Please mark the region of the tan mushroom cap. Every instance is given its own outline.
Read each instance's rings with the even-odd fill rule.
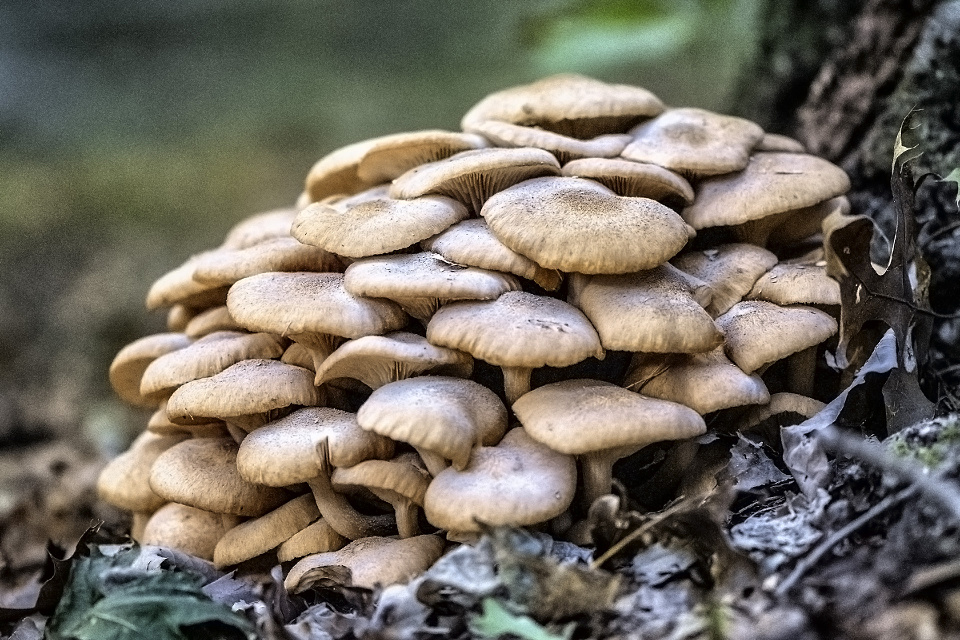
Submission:
[[[279,562],[285,562],[312,554],[320,553],[337,550],[348,544],[349,540],[338,533],[322,517],[317,520],[292,536],[277,548],[277,557]]]
[[[372,140],[371,145],[358,164],[357,174],[360,179],[369,184],[387,183],[414,167],[446,158],[457,153],[469,150],[488,147],[490,143],[481,136],[472,133],[452,132],[441,130],[426,130],[388,135]]]
[[[435,526],[456,533],[480,532],[481,523],[496,526],[527,526],[547,521],[563,513],[570,506],[576,491],[577,476],[574,458],[554,450],[534,440],[522,427],[510,429],[498,445],[478,448],[465,469],[459,470],[452,467],[441,472],[430,484],[425,496],[425,511],[428,521]]]
[[[302,344],[294,342],[286,349],[280,359],[284,363],[315,371],[315,361],[310,350]]]
[[[745,297],[760,276],[777,264],[777,257],[771,252],[755,245],[743,243],[732,243],[700,251],[693,251],[679,255],[671,261],[675,267],[707,283],[713,292],[712,300],[706,307],[707,311],[715,317],[724,313]]]
[[[185,326],[183,331],[190,338],[197,339],[214,332],[219,331],[244,331],[232,318],[224,304],[201,312],[192,317]]]
[[[305,482],[321,474],[321,461],[318,457],[317,448],[322,441],[327,441],[329,463],[336,467],[348,467],[370,458],[390,458],[393,453],[393,443],[380,435],[363,430],[357,422],[356,414],[325,407],[309,407],[297,410],[250,433],[240,446],[237,458],[237,466],[242,477],[260,485],[280,487]]]
[[[802,143],[795,139],[785,135],[766,132],[754,148],[754,151],[767,151],[797,153],[805,153],[806,149]]]
[[[253,334],[227,331],[219,331],[207,335],[188,346],[155,359],[145,370],[141,382],[141,393],[147,396],[152,395],[163,396],[186,382],[211,376],[242,360],[253,358],[277,358],[283,353],[283,342],[278,336],[266,333],[257,333]]]
[[[292,567],[284,582],[284,586],[289,593],[298,593],[319,584],[330,584],[372,589],[406,582],[426,571],[443,553],[444,540],[437,535],[424,535],[399,540],[375,536],[354,541],[338,551],[317,554],[305,557]]]
[[[471,380],[442,376],[420,376],[390,383],[375,390],[358,410],[357,420],[361,428],[395,440],[413,445],[427,461],[429,452],[451,461],[456,468],[463,469],[475,447],[494,444],[499,441],[507,427],[507,410],[497,396],[489,389]]]
[[[712,350],[723,342],[723,336],[704,307],[712,299],[712,292],[707,284],[683,272],[668,263],[649,270],[631,274],[590,276],[576,291],[577,305],[595,326],[604,349],[638,352],[675,353],[699,353]]]
[[[159,435],[148,432],[142,432],[125,452],[108,462],[98,477],[97,490],[101,499],[119,508],[132,511],[153,512],[167,502],[150,487],[149,478],[152,466],[161,454],[186,438],[186,434]]]
[[[225,533],[216,545],[213,555],[213,563],[219,568],[234,565],[257,556],[277,547],[321,516],[311,493],[293,499],[264,515],[237,525]]]
[[[350,293],[357,296],[389,299],[398,303],[409,314],[425,322],[431,317],[441,303],[453,300],[486,300],[495,299],[505,292],[518,290],[522,287],[513,275],[452,263],[438,254],[430,252],[420,252],[413,254],[369,257],[355,261],[344,273],[344,287]]]
[[[267,240],[275,238],[288,237],[290,233],[290,228],[297,212],[297,208],[283,208],[253,215],[243,220],[230,229],[221,245],[221,249],[241,249],[255,245]]]
[[[771,395],[769,402],[761,406],[751,408],[740,420],[738,427],[741,431],[749,431],[767,419],[780,414],[797,414],[804,420],[811,418],[822,410],[826,405],[822,401],[794,393],[780,392]]]
[[[844,171],[826,160],[808,154],[768,152],[760,152],[752,155],[749,163],[744,170],[732,174],[706,179],[698,187],[696,201],[682,212],[683,218],[695,229],[728,225],[735,225],[785,212],[808,207],[843,194],[850,189],[850,181]]]
[[[407,323],[407,315],[394,303],[387,300],[361,298],[345,291],[343,274],[325,273],[294,272],[259,274],[239,281],[231,287],[227,302],[228,309],[237,322],[251,330],[268,331],[284,335],[311,334],[329,334],[350,338],[379,334],[402,328]]]
[[[167,403],[167,416],[174,422],[202,417],[225,419],[242,416],[265,413],[295,405],[312,406],[320,404],[323,398],[321,391],[314,384],[312,371],[272,359],[248,359],[237,363],[212,376],[185,383],[173,393]]]
[[[130,404],[140,407],[156,407],[158,403],[157,398],[143,395],[140,390],[142,377],[147,367],[159,357],[184,348],[190,345],[192,340],[182,333],[170,332],[151,335],[134,341],[120,350],[112,361],[109,371],[109,380],[114,390],[121,399]]]
[[[150,473],[150,487],[159,495],[167,500],[213,512],[247,516],[258,516],[271,510],[289,499],[289,494],[283,490],[251,483],[242,478],[236,468],[238,445],[230,438],[202,438],[186,440],[170,448],[157,458]]]
[[[746,374],[726,357],[721,346],[707,353],[695,354],[677,354],[666,357],[658,355],[635,354],[623,383],[626,388],[651,397],[680,403],[693,409],[702,415],[730,407],[768,403],[770,395],[760,376],[756,374]]]
[[[198,310],[181,304],[174,304],[168,311],[166,318],[166,326],[169,332],[184,332],[189,321],[197,314]]]
[[[312,203],[334,195],[351,195],[372,185],[359,177],[357,172],[360,161],[367,152],[376,143],[375,139],[361,141],[336,149],[320,159],[309,170],[305,183],[305,189]]]
[[[511,88],[491,94],[472,107],[464,116],[461,123],[464,130],[471,131],[477,123],[494,120],[535,127],[576,138],[592,138],[603,133],[622,133],[641,120],[658,115],[664,108],[662,103],[655,95],[639,87],[606,83],[576,74],[562,74],[549,77],[530,84]]]
[[[612,466],[616,460],[655,442],[690,438],[704,434],[706,426],[701,416],[692,409],[677,403],[647,397],[612,384],[598,380],[574,379],[546,385],[524,395],[513,404],[514,413],[532,438],[559,452],[580,456],[586,504],[610,491]]]
[[[770,302],[756,300],[739,302],[727,312],[716,319],[717,324],[725,333],[725,349],[727,356],[745,372],[750,373],[767,364],[821,343],[837,332],[837,322],[827,314],[814,308],[801,306],[781,307]]]
[[[583,313],[567,303],[548,297],[518,291],[505,293],[495,301],[457,302],[443,306],[433,317],[427,327],[427,339],[433,344],[460,350],[504,369],[506,398],[511,402],[529,389],[531,369],[545,366],[562,367],[571,365],[591,357],[603,358],[604,352],[597,332]]]
[[[570,161],[563,166],[561,175],[568,177],[577,177],[590,179],[600,183],[621,196],[632,197],[646,197],[663,203],[672,208],[681,208],[692,203],[694,199],[694,189],[685,178],[674,172],[655,164],[612,158],[595,157]]]
[[[653,163],[689,176],[702,176],[723,174],[741,170],[748,165],[750,152],[763,137],[764,133],[760,126],[742,118],[723,115],[697,108],[678,108],[668,110],[653,119],[639,125],[630,131],[633,140],[626,146],[621,155],[630,160]]]
[[[781,262],[759,278],[745,298],[750,299],[766,300],[782,306],[794,304],[806,304],[837,305],[841,304],[839,283],[827,275],[824,254],[821,248],[798,258]]]
[[[209,561],[213,560],[216,545],[226,532],[239,524],[240,518],[232,515],[215,513],[171,502],[158,509],[147,522],[140,540],[141,544],[172,548]]]
[[[226,425],[220,420],[205,420],[191,421],[191,424],[180,424],[169,421],[166,411],[166,402],[164,402],[157,411],[152,414],[147,423],[147,430],[158,435],[188,435],[192,437],[224,437],[228,435]]]
[[[666,262],[685,246],[692,232],[675,211],[652,199],[622,197],[596,182],[579,178],[548,177],[525,181],[492,196],[483,207],[481,214],[496,237],[513,250],[531,259],[543,267],[582,273],[628,273],[652,268]]]
[[[423,249],[440,255],[454,263],[513,274],[533,281],[546,290],[553,291],[559,288],[562,281],[562,275],[555,269],[545,269],[530,259],[510,249],[496,238],[490,230],[485,220],[481,218],[465,220],[420,243]]]
[[[402,199],[412,199],[431,194],[448,196],[464,204],[473,212],[479,211],[485,201],[494,194],[514,184],[531,178],[560,174],[560,165],[556,158],[545,150],[533,148],[488,148],[462,152],[443,160],[419,166],[410,170],[394,180],[390,190],[391,197]]]
[[[266,240],[252,246],[240,249],[222,249],[206,254],[195,261],[193,277],[195,281],[209,285],[228,286],[239,280],[259,273],[289,271],[337,272],[343,270],[343,265],[337,257],[320,248],[303,244],[293,237],[281,237]]]
[[[206,284],[193,280],[196,263],[216,250],[211,250],[191,257],[185,263],[163,275],[151,285],[146,298],[146,305],[149,310],[172,306],[178,304],[201,309],[222,304],[227,288],[217,284]]]
[[[544,129],[519,125],[495,120],[488,120],[472,125],[472,131],[482,135],[500,147],[533,147],[543,149],[550,152],[562,163],[578,158],[597,157],[617,157],[631,140],[628,134],[606,134],[588,139],[580,139],[552,132]]]
[[[399,200],[387,197],[376,198],[354,203],[349,199],[331,203],[316,203],[300,211],[291,233],[301,242],[318,247],[339,255],[357,258],[384,254],[405,248],[441,231],[469,216],[466,206],[455,200],[444,196],[435,195],[406,200]]]
[[[467,378],[473,370],[473,359],[464,352],[432,345],[424,337],[406,332],[393,332],[382,336],[366,336],[344,343],[323,362],[316,372],[315,384],[319,385],[340,378],[351,378],[360,381],[372,389],[376,389],[390,382],[411,377],[425,372]]]
[[[339,492],[349,487],[363,487],[368,489],[376,496],[394,507],[400,537],[411,537],[420,534],[418,521],[419,507],[423,507],[425,494],[431,478],[417,454],[409,452],[390,460],[368,460],[348,468],[336,468],[331,477],[332,486]]]

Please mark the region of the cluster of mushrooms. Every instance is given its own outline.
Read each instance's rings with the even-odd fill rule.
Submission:
[[[155,410],[144,433],[103,471],[98,488],[105,501],[133,512],[134,539],[180,549],[227,567],[274,550],[281,562],[301,559],[290,569],[287,586],[299,590],[345,566],[357,586],[389,583],[417,573],[439,557],[447,539],[470,540],[486,525],[543,526],[563,536],[597,497],[610,492],[612,464],[652,443],[693,438],[706,433],[705,415],[750,406],[754,421],[782,409],[809,414],[822,404],[811,398],[824,343],[836,333],[840,288],[826,275],[820,226],[827,216],[847,213],[848,178],[836,165],[805,153],[800,144],[743,119],[691,108],[666,108],[656,96],[641,88],[564,75],[492,94],[468,110],[460,132],[433,130],[385,136],[339,148],[314,164],[296,207],[256,215],[234,226],[220,247],[195,256],[159,279],[147,295],[148,308],[168,308],[168,332],[139,339],[120,351],[110,369],[111,383],[125,401]],[[414,568],[394,566],[400,556],[416,558]]]

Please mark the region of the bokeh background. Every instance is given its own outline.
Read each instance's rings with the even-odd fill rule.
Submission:
[[[163,314],[147,314],[142,303],[150,282],[194,253],[217,244],[232,223],[254,212],[293,204],[313,161],[341,145],[377,135],[426,128],[457,129],[461,115],[486,93],[566,70],[650,88],[669,104],[729,110],[755,47],[758,0],[533,0],[529,1],[367,0],[137,0],[0,0],[0,449],[58,436],[85,441],[102,454],[117,452],[145,423],[146,416],[125,408],[112,396],[105,374],[112,356],[127,342],[163,328]]]

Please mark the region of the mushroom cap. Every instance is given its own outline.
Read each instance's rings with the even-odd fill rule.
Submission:
[[[388,253],[407,247],[444,230],[453,224],[468,217],[469,213],[463,204],[446,196],[433,195],[407,200],[399,200],[387,197],[367,199],[357,204],[349,199],[331,203],[318,202],[300,211],[291,232],[300,241],[339,255],[357,258]]]
[[[604,381],[583,379],[574,379],[546,385],[525,394],[513,404],[514,413],[532,438],[559,452],[575,455],[608,450],[636,451],[654,442],[691,438],[705,433],[706,426],[701,416],[693,409],[674,402],[650,398]]]
[[[168,449],[157,458],[150,473],[150,487],[159,495],[167,500],[213,512],[247,516],[259,516],[282,504],[289,498],[289,494],[282,490],[251,483],[241,477],[237,468],[237,444],[230,438],[201,438],[186,440]]]
[[[357,176],[366,183],[374,184],[390,182],[410,169],[423,164],[440,160],[463,151],[488,147],[490,143],[481,136],[472,133],[452,132],[441,130],[425,130],[389,135],[374,139],[359,163],[357,169]]]
[[[108,462],[99,475],[97,483],[97,490],[101,499],[123,510],[151,512],[161,507],[167,501],[151,488],[149,481],[151,469],[157,459],[163,452],[187,438],[187,434],[158,435],[147,431],[140,434],[127,450]]]
[[[409,453],[390,460],[366,460],[351,467],[335,469],[331,477],[331,482],[336,490],[341,491],[346,487],[355,486],[363,487],[373,490],[378,495],[382,494],[399,497],[423,507],[425,494],[430,483],[430,475],[425,469],[411,462],[410,458],[416,459],[416,454]]]
[[[156,412],[152,413],[147,425],[147,430],[158,435],[188,435],[194,437],[223,437],[228,435],[226,425],[220,420],[205,420],[191,421],[191,424],[180,424],[170,421],[166,412],[166,402],[164,402]]]
[[[606,134],[588,139],[580,139],[552,132],[544,129],[519,125],[495,120],[487,120],[472,125],[472,131],[482,135],[502,147],[533,147],[543,149],[551,153],[562,163],[578,158],[595,157],[616,157],[632,139],[628,134]]]
[[[216,375],[185,383],[173,393],[167,403],[167,415],[173,421],[203,417],[224,419],[233,417],[264,413],[293,405],[312,406],[322,402],[321,392],[314,384],[312,371],[276,360],[262,359],[249,359],[236,363]]]
[[[322,583],[331,581],[335,584],[371,589],[406,582],[425,571],[441,556],[445,542],[437,535],[423,535],[398,540],[394,539],[372,536],[353,541],[338,551],[322,553],[305,557],[292,567],[283,584],[289,593],[297,593]]]
[[[676,353],[697,353],[709,351],[722,344],[723,336],[703,307],[713,297],[709,286],[667,263],[649,270],[630,274],[589,276],[576,292],[577,304],[595,327],[605,349],[638,352]]]
[[[257,244],[239,249],[222,249],[205,254],[195,261],[193,279],[207,285],[228,286],[239,280],[259,273],[287,271],[306,271],[329,272],[342,271],[343,265],[336,256],[320,248],[303,244],[293,237],[280,237],[265,240]]]
[[[468,206],[475,213],[490,196],[514,184],[531,178],[560,174],[560,165],[556,158],[545,150],[533,148],[500,148],[494,147],[463,152],[440,161],[424,164],[412,169],[395,179],[390,189],[390,197],[402,199],[411,199],[430,194],[436,194],[448,196]]]
[[[667,357],[636,353],[623,383],[626,388],[651,397],[680,403],[693,409],[702,415],[730,407],[767,403],[771,396],[758,374],[746,374],[726,357],[721,346],[707,353],[671,355]]]
[[[339,347],[321,364],[316,374],[315,383],[319,385],[340,378],[357,379],[374,390],[388,383],[429,371],[437,374],[467,378],[473,370],[473,359],[464,352],[432,345],[424,337],[411,333],[399,331],[380,336],[365,336],[345,343]]]
[[[292,536],[278,547],[277,554],[279,562],[285,562],[311,554],[321,553],[340,549],[348,543],[348,539],[338,533],[321,517]]]
[[[795,259],[782,261],[760,277],[745,298],[764,300],[780,305],[807,304],[840,305],[840,284],[827,274],[823,250],[819,249]]]
[[[433,316],[427,327],[427,339],[433,344],[461,350],[497,366],[534,368],[543,366],[564,367],[591,357],[603,358],[604,352],[597,332],[581,311],[563,301],[519,291],[505,293],[493,301],[472,301],[456,302],[445,305]]]
[[[289,273],[264,273],[240,280],[231,287],[227,303],[231,315],[239,324],[252,330],[267,331],[284,335],[311,333],[328,334],[350,338],[383,333],[402,328],[407,323],[407,316],[396,304],[387,300],[362,298],[345,291],[343,274],[325,273],[293,272]]]
[[[612,158],[591,157],[571,161],[563,165],[561,176],[586,178],[599,182],[619,195],[627,197],[645,197],[661,202],[673,208],[681,207],[691,204],[694,199],[694,189],[685,178],[674,172],[655,164]]]
[[[213,560],[214,548],[226,532],[239,523],[239,518],[230,515],[215,513],[171,502],[163,506],[152,515],[147,522],[140,540],[142,545],[154,545],[172,548],[209,561]]]
[[[188,321],[183,330],[186,335],[191,338],[196,339],[217,331],[230,331],[239,332],[244,330],[231,317],[225,305],[221,305],[203,311],[195,315]]]
[[[142,377],[147,367],[159,357],[189,346],[192,340],[182,333],[172,333],[155,334],[138,339],[122,348],[113,359],[109,369],[109,380],[114,390],[121,399],[130,404],[140,407],[156,407],[158,403],[156,398],[143,395],[140,390]]]
[[[234,565],[266,552],[277,547],[321,516],[312,494],[305,494],[291,500],[271,511],[259,517],[239,524],[226,532],[216,545],[213,555],[213,562],[219,568]]]
[[[173,332],[184,332],[189,321],[197,314],[198,310],[181,304],[174,304],[168,311],[166,318],[166,326],[168,331]]]
[[[360,428],[355,414],[327,407],[308,407],[297,410],[250,433],[240,446],[237,458],[237,467],[241,476],[252,482],[262,485],[281,487],[299,483],[315,478],[320,474],[322,461],[316,449],[323,441],[327,442],[330,464],[335,467],[349,467],[369,458],[391,458],[394,444],[388,439]]]
[[[430,523],[442,529],[459,533],[481,531],[480,523],[497,526],[525,526],[547,521],[563,513],[570,506],[576,490],[577,476],[575,460],[536,441],[521,427],[510,430],[497,445],[477,448],[465,469],[447,468],[434,478],[425,495],[425,514]]]
[[[470,380],[441,376],[420,376],[386,384],[375,390],[359,409],[356,417],[361,428],[438,454],[460,468],[465,466],[472,450],[477,446],[494,444],[500,440],[507,427],[507,409],[490,389]]]
[[[677,213],[660,203],[647,198],[621,197],[599,183],[579,178],[545,177],[525,181],[492,196],[482,208],[481,214],[496,237],[510,248],[542,266],[568,272],[593,273],[626,273],[649,269],[664,263],[682,249],[690,237],[690,230]]]
[[[188,307],[203,308],[222,304],[226,290],[222,285],[201,283],[193,279],[196,263],[206,256],[216,251],[212,250],[191,257],[183,264],[161,276],[151,285],[146,298],[146,306],[150,310],[182,304]]]
[[[464,116],[461,122],[463,130],[471,131],[477,123],[493,120],[534,127],[577,138],[591,138],[601,134],[623,132],[641,120],[657,115],[663,111],[663,104],[655,95],[639,87],[606,83],[576,74],[560,74],[526,85],[511,88],[491,94],[472,107]]]
[[[766,301],[741,301],[715,320],[725,334],[725,349],[727,356],[745,372],[751,373],[765,364],[773,362],[812,346],[819,344],[837,332],[837,323],[831,316],[817,309],[801,306],[782,307]]]
[[[810,206],[843,194],[850,189],[850,182],[845,172],[828,161],[812,155],[793,153],[759,152],[752,155],[746,168],[735,173],[706,179],[698,186],[696,201],[682,212],[683,217],[694,229],[728,225],[735,225]]]
[[[228,232],[221,246],[222,249],[241,249],[255,245],[272,238],[288,237],[290,233],[290,228],[297,212],[297,208],[284,208],[261,213],[248,217],[235,225]]]
[[[769,401],[762,406],[752,407],[742,418],[738,426],[738,430],[745,431],[750,430],[769,418],[779,414],[797,414],[805,420],[811,418],[822,410],[826,405],[821,401],[798,394],[785,392],[780,392],[771,395]]]
[[[334,195],[350,195],[372,185],[361,179],[357,173],[359,164],[365,154],[375,143],[375,139],[357,142],[334,150],[317,161],[308,172],[305,183],[305,189],[312,203]]]
[[[715,317],[724,313],[746,295],[759,277],[777,264],[777,257],[771,252],[755,245],[743,243],[735,243],[722,245],[701,251],[693,251],[679,255],[671,261],[675,267],[707,283],[713,292],[712,300],[705,307],[710,314]]]
[[[763,136],[754,148],[754,151],[768,151],[779,152],[802,153],[806,152],[804,145],[796,139],[780,134],[765,132]]]
[[[220,331],[206,335],[187,347],[161,356],[148,365],[141,379],[141,393],[147,396],[151,395],[162,396],[187,382],[211,376],[242,360],[254,358],[277,358],[283,353],[282,339],[266,332],[252,334],[228,331]]]
[[[701,176],[721,174],[742,170],[748,164],[750,152],[763,137],[764,133],[760,126],[746,119],[723,115],[697,108],[679,108],[668,110],[656,117],[639,125],[630,131],[632,139],[620,155],[631,160],[656,164],[689,176]]]
[[[555,269],[545,269],[530,259],[512,250],[498,240],[490,230],[485,220],[481,218],[465,220],[420,243],[423,250],[435,253],[454,263],[514,274],[533,281],[548,291],[556,291],[560,286],[563,276]]]

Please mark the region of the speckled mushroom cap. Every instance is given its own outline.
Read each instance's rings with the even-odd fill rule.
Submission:
[[[628,273],[652,268],[666,262],[685,246],[692,232],[675,211],[652,199],[621,197],[599,183],[579,178],[547,177],[525,181],[492,196],[482,208],[481,214],[496,237],[507,246],[544,267],[579,273]]]
[[[519,182],[536,177],[560,174],[560,165],[556,158],[545,150],[534,148],[489,148],[462,152],[444,160],[422,165],[412,169],[395,179],[390,189],[391,198],[410,199],[432,194],[448,196],[466,205],[472,212],[477,212],[491,195]]]
[[[631,130],[632,140],[620,155],[631,160],[656,164],[688,176],[702,176],[723,174],[741,170],[747,166],[750,152],[763,137],[764,133],[760,126],[746,119],[723,115],[697,108],[678,108],[669,110]]]
[[[696,229],[718,226],[735,225],[777,214],[810,206],[843,194],[850,189],[850,181],[844,171],[826,160],[807,154],[772,152],[760,152],[752,155],[749,164],[741,171],[704,180],[698,187],[696,201],[682,212],[683,218]]]
[[[798,258],[781,262],[760,277],[745,298],[750,299],[766,300],[782,306],[796,304],[840,305],[840,287],[838,282],[827,275],[823,249],[818,249]]]
[[[455,467],[463,469],[472,451],[477,446],[494,444],[499,441],[507,427],[507,410],[497,396],[489,389],[471,380],[442,376],[420,376],[387,384],[375,390],[358,410],[357,421],[363,429],[375,432],[396,441],[405,442],[420,450],[424,449],[452,462]]]
[[[213,555],[213,563],[219,568],[237,564],[275,548],[320,517],[319,511],[312,494],[306,494],[293,499],[259,517],[239,524],[226,532],[216,545]]]
[[[712,300],[706,306],[707,311],[715,317],[724,313],[746,295],[760,276],[777,264],[777,257],[771,252],[755,245],[743,243],[733,243],[698,251],[693,251],[679,255],[671,261],[675,267],[707,283],[713,292]]]
[[[492,120],[537,127],[567,136],[584,139],[607,133],[623,132],[641,120],[658,115],[664,108],[662,102],[650,92],[638,87],[606,83],[575,74],[562,74],[549,77],[528,85],[514,87],[491,94],[472,107],[463,117],[461,124],[464,130],[471,131],[476,123]]]
[[[360,179],[369,184],[387,183],[413,168],[420,165],[440,160],[463,151],[488,147],[490,143],[481,136],[472,133],[452,132],[441,130],[424,130],[389,135],[373,139],[369,148],[360,160],[357,169],[357,174]]]
[[[194,262],[193,279],[200,283],[221,286],[228,286],[241,279],[260,273],[282,271],[307,271],[328,272],[343,271],[343,265],[337,257],[318,247],[306,245],[291,237],[279,237],[265,240],[254,245],[240,249],[222,249],[205,254]]]
[[[290,228],[297,211],[294,207],[268,211],[250,216],[233,226],[228,232],[220,248],[225,249],[243,249],[273,238],[286,237],[290,236]]]
[[[237,445],[231,438],[203,438],[186,440],[172,447],[159,456],[153,465],[150,475],[150,487],[159,495],[167,500],[213,512],[247,516],[259,516],[282,504],[289,498],[289,494],[279,489],[251,483],[241,477],[237,468]]]
[[[819,344],[837,332],[837,322],[827,314],[814,308],[800,306],[782,307],[766,301],[753,300],[737,303],[727,312],[716,319],[717,324],[725,333],[725,349],[727,356],[745,372],[751,373],[765,364],[773,362],[812,346]]]
[[[141,382],[141,393],[146,396],[164,396],[184,383],[213,375],[242,360],[253,358],[277,358],[283,353],[284,346],[282,338],[268,333],[257,333],[253,334],[228,331],[210,333],[187,347],[158,357],[145,369]]]
[[[388,253],[410,246],[445,229],[455,223],[468,217],[469,213],[463,204],[446,196],[433,195],[407,200],[398,200],[384,196],[355,203],[349,199],[330,203],[315,203],[299,213],[292,229],[293,236],[305,244],[314,245],[338,255],[358,258]]]
[[[237,363],[213,376],[188,382],[178,388],[171,396],[167,403],[167,415],[173,421],[203,417],[225,419],[233,417],[264,413],[294,405],[311,406],[322,403],[322,394],[314,384],[314,375],[312,371],[272,359],[248,359]]]
[[[616,157],[632,139],[628,134],[605,134],[586,140],[563,135],[539,128],[525,126],[494,120],[488,120],[474,124],[471,130],[482,135],[501,147],[536,147],[550,152],[562,163],[578,158],[597,157]]]
[[[155,334],[138,339],[122,348],[115,357],[110,366],[109,377],[111,385],[122,400],[137,407],[156,407],[159,399],[143,395],[140,390],[142,377],[147,367],[160,356],[185,348],[191,344],[192,340],[182,333],[171,332]]]
[[[176,549],[212,562],[216,545],[226,532],[239,523],[241,519],[236,516],[211,512],[171,502],[158,509],[147,521],[140,543],[144,545],[154,545]]]
[[[605,349],[635,352],[677,353],[698,353],[712,350],[723,342],[723,336],[703,307],[713,298],[709,285],[667,264],[649,270],[630,274],[589,276],[577,289],[577,305],[591,321],[598,333]]]
[[[340,378],[352,378],[360,381],[375,390],[388,383],[430,371],[438,375],[447,375],[468,378],[473,368],[473,359],[464,352],[432,345],[423,337],[409,332],[393,332],[382,336],[366,336],[344,343],[327,358],[318,369],[315,381],[317,385]]]
[[[576,489],[577,474],[574,458],[554,450],[532,439],[523,428],[510,429],[498,446],[477,448],[465,469],[448,468],[435,477],[425,494],[425,511],[428,521],[439,528],[458,533],[479,532],[481,523],[489,525],[525,526],[547,521],[563,513],[571,505]]]
[[[138,436],[127,450],[109,462],[100,473],[97,484],[97,490],[101,499],[122,509],[150,512],[159,508],[167,501],[151,488],[149,482],[150,471],[155,461],[163,452],[187,438],[187,434],[159,435],[146,431]]]
[[[686,179],[674,172],[654,164],[613,158],[594,157],[572,160],[563,166],[561,175],[568,177],[578,177],[590,179],[602,184],[621,196],[634,197],[644,197],[659,201],[673,208],[681,208],[692,203],[694,199],[694,189]]]
[[[545,269],[530,259],[510,249],[496,238],[490,230],[485,220],[481,218],[465,220],[420,243],[423,250],[435,253],[454,263],[513,274],[533,281],[546,290],[551,291],[558,289],[562,281],[562,275],[555,269]]]
[[[319,584],[330,584],[373,589],[406,582],[425,571],[441,556],[444,548],[444,541],[437,535],[424,535],[398,540],[376,536],[368,537],[352,542],[338,551],[317,554],[305,557],[292,567],[284,582],[284,586],[289,593],[298,593]]]
[[[730,407],[768,403],[770,395],[760,376],[756,374],[746,374],[726,357],[721,346],[707,353],[695,354],[678,354],[667,357],[638,353],[634,355],[624,382],[624,387],[647,396],[680,403],[693,409],[702,415]]]
[[[361,298],[345,291],[343,274],[294,272],[259,274],[239,281],[231,287],[227,302],[231,316],[241,325],[255,331],[268,331],[283,335],[311,333],[330,334],[350,338],[383,333],[402,328],[408,319],[399,306],[388,300]]]
[[[244,439],[237,457],[237,467],[241,476],[257,484],[281,487],[308,481],[319,475],[321,462],[316,447],[326,439],[329,454],[329,463],[335,467],[353,465],[370,458],[390,458],[393,453],[393,443],[380,435],[361,429],[354,414],[336,409],[323,407],[309,407],[295,411],[252,432]]]

